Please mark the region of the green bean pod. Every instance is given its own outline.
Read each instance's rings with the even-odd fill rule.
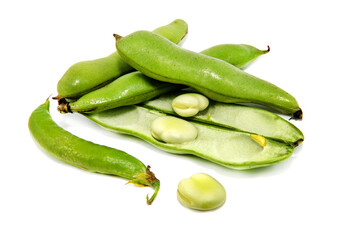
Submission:
[[[220,44],[201,51],[202,54],[223,60],[241,69],[245,68],[260,56],[269,52],[271,48],[268,46],[267,50],[260,50],[250,45],[244,44]]]
[[[152,123],[160,117],[166,116],[166,114],[138,106],[127,106],[96,113],[83,114],[103,127],[113,131],[132,135],[140,138],[165,151],[178,154],[191,154],[208,160],[226,167],[239,170],[267,166],[280,162],[290,157],[294,150],[293,146],[270,139],[255,135],[206,124],[190,121],[189,122],[194,126],[198,133],[194,140],[178,143],[167,143],[156,139],[152,133]]]
[[[73,135],[60,127],[52,119],[49,112],[49,100],[33,111],[29,119],[28,124],[29,129],[35,141],[50,155],[62,161],[74,166],[94,172],[119,176],[130,180],[131,183],[142,186],[149,186],[154,187],[155,191],[151,198],[147,198],[147,203],[151,204],[158,192],[160,186],[160,182],[150,170],[143,163],[136,158],[122,151],[112,148],[90,142]]]
[[[291,114],[296,119],[302,119],[302,112],[295,98],[285,91],[275,85],[251,75],[224,61],[198,53],[186,50],[172,43],[166,39],[156,34],[146,31],[138,31],[125,37],[115,35],[116,39],[116,46],[119,53],[124,60],[133,67],[148,76],[161,81],[190,86],[211,99],[221,102],[231,103],[240,102],[250,102],[265,105],[285,114]]]
[[[64,101],[59,102],[58,110],[62,113],[75,112],[85,112],[102,111],[122,106],[137,104],[151,99],[160,95],[183,87],[182,85],[167,83],[155,80],[144,75],[139,72],[133,72],[121,76],[112,82],[103,87],[90,92],[82,96],[75,101],[68,102]],[[248,45],[238,44],[224,44],[222,45],[218,45],[203,51],[201,53],[210,56],[216,55],[216,57],[239,67],[247,64],[266,51],[262,51]],[[171,39],[170,36],[165,35],[167,31],[158,31],[169,39]],[[166,26],[161,29],[166,30]],[[180,38],[176,35],[176,39]],[[177,26],[171,25],[173,27]]]
[[[161,82],[150,78],[137,71],[123,75],[114,81],[103,87],[94,91],[87,93],[74,102],[68,102],[64,101],[59,104],[58,109],[61,113],[76,112],[96,112],[123,106],[137,104],[148,100],[167,92],[184,87],[180,85]]]
[[[304,135],[296,126],[276,114],[266,110],[258,108],[236,104],[221,103],[213,101],[211,101],[206,109],[197,113],[197,114],[189,119],[191,120],[223,127],[234,130],[257,134],[280,141],[297,146],[304,140]],[[178,116],[172,107],[172,101],[178,96],[188,92],[186,91],[176,91],[161,96],[143,103],[142,106],[172,115]]]
[[[56,98],[60,99],[65,98],[77,98],[95,89],[102,87],[120,76],[129,72],[134,71],[134,69],[130,66],[121,58],[116,51],[109,56],[95,60],[79,62],[71,66],[65,73],[59,81],[57,85],[58,96]],[[177,19],[169,24],[156,29],[153,31],[167,38],[175,43],[179,43],[187,33],[188,29],[187,23],[181,19]]]

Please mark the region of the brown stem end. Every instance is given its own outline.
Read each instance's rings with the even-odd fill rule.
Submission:
[[[122,39],[120,38],[124,38],[123,37],[117,34],[113,34],[114,38],[115,36],[116,41]]]
[[[302,120],[303,118],[303,113],[301,109],[299,109],[299,110],[295,112],[289,120],[293,119],[296,120]]]

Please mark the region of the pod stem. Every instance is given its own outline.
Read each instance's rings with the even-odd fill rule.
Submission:
[[[150,198],[149,198],[148,194],[146,197],[147,203],[150,206],[156,197],[159,191],[160,187],[160,181],[156,178],[154,173],[150,171],[150,166],[148,165],[146,169],[146,174],[148,175],[148,179],[147,179],[151,187],[155,190],[153,194]]]
[[[154,191],[153,195],[149,198],[148,194],[146,197],[147,203],[149,205],[151,205],[154,200],[156,197],[159,191],[160,187],[160,182],[161,181],[157,180],[151,185],[153,187],[155,191]]]
[[[68,102],[60,102],[59,100],[59,105],[57,106],[57,110],[61,113],[73,113]]]
[[[302,120],[303,116],[303,113],[301,109],[300,109],[294,113],[293,114],[291,118],[289,120],[293,119],[296,120]]]
[[[265,50],[261,51],[265,54],[269,52],[270,52],[270,47],[271,46],[267,45],[267,50]]]
[[[116,41],[122,38],[123,37],[117,34],[113,34],[114,38],[115,36]]]
[[[155,192],[154,191],[153,195],[149,198],[148,194],[146,197],[148,206],[149,204],[150,206],[156,197],[159,191],[160,185],[160,181],[156,178],[154,173],[150,171],[150,166],[147,166],[146,171],[146,173],[142,173],[137,175],[134,179],[130,180],[127,184],[131,183],[141,187],[150,186],[153,188],[154,188]]]

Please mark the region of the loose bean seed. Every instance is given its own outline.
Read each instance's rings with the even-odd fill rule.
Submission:
[[[177,192],[177,197],[180,203],[185,206],[193,209],[202,210],[211,210],[216,208],[220,206],[225,202],[226,198],[226,192],[223,186],[217,180],[210,176],[206,174],[202,173],[198,173],[193,175],[189,179],[184,179],[179,182]]]

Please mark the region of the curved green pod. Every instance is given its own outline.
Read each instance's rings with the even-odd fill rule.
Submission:
[[[77,98],[95,89],[102,87],[120,76],[134,70],[131,66],[130,66],[121,58],[116,51],[109,56],[95,60],[79,62],[71,66],[65,73],[59,81],[57,85],[58,99],[65,98]],[[167,38],[175,43],[179,43],[187,33],[188,29],[187,23],[181,19],[177,19],[169,24],[161,27],[154,30],[154,32],[159,34]]]
[[[103,87],[94,91],[87,93],[74,102],[63,102],[59,104],[58,109],[61,113],[74,112],[89,112],[102,111],[122,106],[137,104],[148,100],[167,92],[184,87],[182,86],[158,81],[150,78],[137,71],[131,73],[125,74],[114,81]]]
[[[172,43],[166,39],[156,34],[146,31],[138,31],[125,37],[115,36],[117,40],[116,45],[118,51],[125,61],[133,67],[148,76],[161,81],[190,86],[211,99],[221,102],[233,103],[238,102],[250,102],[264,105],[272,108],[285,114],[291,114],[296,119],[302,119],[302,112],[295,98],[285,91],[275,85],[251,75],[224,61],[198,53],[186,50]]]
[[[242,69],[246,67],[260,56],[269,52],[270,51],[270,47],[266,50],[260,50],[250,45],[244,44],[220,44],[201,51],[202,54],[220,59],[225,61],[237,67]]]
[[[176,44],[179,44],[183,38],[187,35],[188,31],[188,26],[186,22],[181,19],[177,19],[167,25],[159,27],[152,31],[153,32],[159,35],[164,37],[170,41]]]
[[[35,141],[50,155],[62,161],[74,166],[94,172],[119,176],[131,180],[130,182],[139,185],[146,186],[150,186],[154,188],[155,192],[151,198],[147,198],[148,204],[151,204],[158,192],[160,186],[160,182],[150,170],[138,159],[122,151],[105,146],[96,144],[73,135],[60,127],[52,119],[49,112],[49,100],[33,111],[29,119],[28,124],[29,129]]]
[[[192,154],[232,169],[246,169],[266,166],[280,162],[290,157],[294,150],[293,146],[269,139],[261,138],[265,139],[265,144],[259,144],[255,139],[256,137],[251,134],[227,129],[211,125],[208,125],[192,121],[190,123],[197,129],[198,133],[196,140],[176,144],[174,143],[166,143],[155,139],[151,133],[151,126],[153,121],[159,117],[166,116],[165,114],[138,106],[127,106],[101,112],[85,114],[88,118],[102,126],[112,131],[128,134],[138,137],[165,151],[178,154]]]
[[[144,75],[139,72],[132,72],[121,76],[103,87],[90,92],[82,96],[75,101],[68,102],[63,100],[59,103],[58,109],[61,113],[76,112],[104,111],[105,110],[128,105],[137,104],[151,99],[155,97],[173,90],[183,88],[182,85],[167,83],[155,80]],[[215,46],[204,51],[203,54],[211,56],[217,53],[217,57],[223,60],[228,61],[232,64],[242,62],[242,64],[247,63],[254,58],[258,56],[257,49],[248,45],[235,45],[225,44]],[[158,29],[159,32],[171,40],[171,36],[166,36],[168,25]],[[184,27],[184,24],[177,26],[171,23],[169,27]],[[176,40],[181,36],[175,36]],[[174,33],[177,31],[172,31],[170,32]]]
[[[297,146],[299,144],[304,140],[304,135],[296,126],[276,114],[266,110],[258,108],[236,104],[221,103],[213,101],[211,101],[208,107],[204,110],[199,112],[194,116],[189,119],[191,120],[219,126],[231,129],[260,135]],[[172,115],[177,115],[171,105],[174,98],[188,91],[178,91],[176,92],[172,92],[146,102],[142,104],[142,106]]]

